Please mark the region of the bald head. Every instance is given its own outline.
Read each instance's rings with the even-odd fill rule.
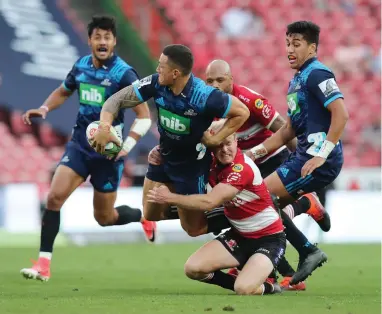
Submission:
[[[231,71],[229,63],[224,60],[214,60],[207,66],[206,73],[211,72],[217,72],[221,74],[231,75]]]
[[[226,61],[222,60],[214,60],[207,66],[206,73],[206,83],[209,85],[219,89],[227,93],[232,93],[233,86],[233,82],[232,77],[230,66]]]

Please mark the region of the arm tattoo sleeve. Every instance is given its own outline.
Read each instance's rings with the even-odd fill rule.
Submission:
[[[132,85],[130,85],[117,92],[107,99],[103,106],[102,110],[110,113],[116,116],[121,108],[131,108],[136,106],[142,103],[142,102],[136,94]]]

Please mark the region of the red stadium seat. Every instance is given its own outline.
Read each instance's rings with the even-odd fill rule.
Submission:
[[[60,142],[58,137],[50,125],[51,124],[46,123],[42,123],[40,126],[39,130],[39,134],[42,144],[47,147],[58,145]]]
[[[24,133],[28,133],[31,132],[31,126],[29,125],[24,124],[24,123],[22,120],[22,113],[19,111],[14,111],[11,116],[11,123],[12,131],[17,135]]]

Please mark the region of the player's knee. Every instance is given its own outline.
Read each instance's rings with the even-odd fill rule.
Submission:
[[[237,295],[252,295],[256,293],[258,287],[253,284],[254,283],[241,281],[236,280],[234,285],[234,289]]]
[[[200,264],[200,262],[191,257],[191,258],[188,259],[184,266],[184,271],[187,277],[194,280],[199,280],[205,277],[205,271],[203,265]]]
[[[94,215],[94,217],[98,224],[103,227],[114,225],[114,216],[106,213],[101,213],[95,212]]]
[[[187,234],[191,237],[197,237],[207,233],[205,231],[204,229],[188,229],[186,230],[185,230]]]
[[[191,226],[181,221],[181,225],[185,232],[191,237],[196,237],[207,233],[206,227],[204,226],[197,227],[195,226]]]
[[[50,210],[59,210],[62,206],[66,200],[66,196],[61,193],[60,193],[56,191],[52,190],[48,193],[47,200],[47,208]]]

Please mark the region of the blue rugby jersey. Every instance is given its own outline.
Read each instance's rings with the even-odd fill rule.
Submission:
[[[209,153],[206,149],[200,142],[204,132],[208,129],[215,117],[225,118],[230,109],[232,100],[231,96],[205,84],[203,80],[191,75],[184,89],[180,95],[174,95],[169,87],[159,85],[158,80],[158,74],[154,74],[132,84],[135,92],[142,102],[154,97],[158,112],[158,127],[162,152],[164,160],[172,164],[182,164],[203,159],[205,155],[210,159]]]
[[[298,140],[296,156],[307,160],[317,155],[327,135],[331,121],[331,115],[327,107],[330,103],[339,98],[344,98],[335,80],[334,75],[330,69],[320,62],[315,57],[308,60],[296,74],[290,82],[287,95],[288,113]],[[331,164],[334,166],[343,164],[343,154],[341,141],[339,141],[327,159],[327,163]]]
[[[109,97],[123,88],[130,85],[135,81],[140,80],[135,70],[118,56],[114,54],[104,65],[99,68],[95,68],[92,62],[92,56],[88,55],[80,58],[74,65],[62,85],[66,90],[71,91],[77,90],[80,104],[79,110],[74,128],[73,128],[71,141],[67,145],[74,146],[93,158],[106,158],[95,152],[88,143],[86,137],[86,128],[91,122],[99,120],[103,104]],[[113,123],[116,130],[122,135],[124,124],[124,111],[122,108],[119,112]]]

